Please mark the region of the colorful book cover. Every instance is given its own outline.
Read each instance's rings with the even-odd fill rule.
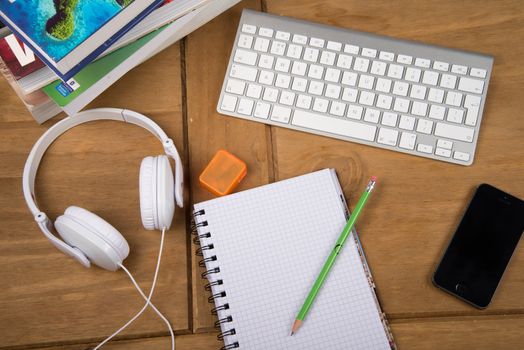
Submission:
[[[13,34],[10,34],[5,37],[0,39],[0,57],[15,79],[18,80],[42,68],[45,64],[36,56],[34,54],[32,50]]]
[[[162,0],[7,0],[1,0],[0,5],[0,15],[5,23],[45,62],[61,77],[67,79],[67,73],[73,70],[86,60],[91,61],[108,46],[161,3]]]
[[[141,38],[136,41],[109,54],[88,65],[78,73],[67,83],[58,80],[44,87],[43,90],[58,106],[63,107],[75,99],[91,86],[101,79],[131,55],[138,50],[167,27],[165,26]]]

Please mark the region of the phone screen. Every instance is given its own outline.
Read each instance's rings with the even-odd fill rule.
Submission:
[[[438,286],[478,307],[483,308],[489,304],[523,232],[524,228],[524,202],[489,185],[483,184],[477,190],[433,277],[434,283]]]

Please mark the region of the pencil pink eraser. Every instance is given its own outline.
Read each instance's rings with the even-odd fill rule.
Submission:
[[[378,182],[378,178],[376,176],[372,176],[371,179],[371,180],[376,182],[377,180]]]

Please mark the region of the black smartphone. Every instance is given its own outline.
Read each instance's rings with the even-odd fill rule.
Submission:
[[[477,189],[470,203],[433,276],[433,281],[436,286],[479,308],[484,308],[488,306],[524,230],[524,205],[523,201],[488,184],[482,184]]]

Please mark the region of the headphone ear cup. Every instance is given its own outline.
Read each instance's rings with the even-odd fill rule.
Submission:
[[[156,197],[157,199],[158,229],[160,230],[164,228],[169,229],[171,225],[174,216],[175,210],[174,185],[174,177],[170,162],[168,157],[164,155],[156,156],[157,160],[157,186],[156,184],[157,193]]]
[[[143,225],[146,230],[154,230],[158,221],[156,203],[156,167],[155,163],[156,161],[154,157],[149,156],[144,158],[141,163],[139,178],[139,187],[140,203],[141,217]]]
[[[123,236],[109,223],[97,215],[79,207],[71,206],[66,209],[64,214],[56,219],[55,224],[55,228],[66,243],[81,250],[89,259],[93,263],[105,269],[112,271],[116,271],[125,258],[129,255],[129,245]]]

